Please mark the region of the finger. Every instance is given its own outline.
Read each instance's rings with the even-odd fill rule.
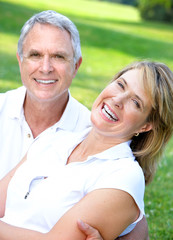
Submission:
[[[97,229],[96,229],[92,227],[86,223],[85,223],[81,220],[79,220],[77,221],[78,227],[86,236],[87,234],[87,239],[99,240],[103,240],[103,239]]]

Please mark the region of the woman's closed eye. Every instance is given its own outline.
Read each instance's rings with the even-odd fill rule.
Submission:
[[[140,109],[141,108],[140,104],[136,99],[132,99],[132,100],[136,107]]]
[[[121,88],[124,90],[125,88],[123,83],[119,81],[117,83],[120,87]]]

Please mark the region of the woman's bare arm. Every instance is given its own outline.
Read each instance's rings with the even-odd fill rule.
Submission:
[[[147,221],[146,220],[145,215],[141,221],[137,223],[136,227],[128,234],[123,236],[124,237],[118,237],[117,240],[149,240],[148,229]],[[78,220],[78,226],[81,231],[86,235],[86,240],[104,240],[101,235],[98,231],[98,230],[80,220],[79,222]]]
[[[80,231],[78,227],[77,220],[80,219],[85,222],[97,229],[98,229],[104,240],[112,240],[116,238],[131,222],[135,221],[139,214],[139,211],[132,197],[127,193],[123,191],[114,189],[102,189],[98,190],[95,190],[87,195],[78,203],[69,210],[55,225],[48,233],[44,234],[26,229],[18,228],[0,222],[0,240],[24,240],[28,239],[37,240],[39,239],[44,240],[58,239],[59,240],[86,240],[86,235]]]
[[[16,171],[21,164],[23,164],[24,161],[26,161],[26,156],[25,156],[16,167],[11,170],[5,177],[0,180],[0,218],[2,218],[4,216],[5,212],[6,199],[7,195],[7,191],[9,183],[14,175]]]

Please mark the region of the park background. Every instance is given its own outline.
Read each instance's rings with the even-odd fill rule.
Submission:
[[[83,61],[76,77],[74,80],[70,89],[72,96],[91,109],[92,103],[100,92],[110,81],[116,72],[131,62],[137,60],[146,59],[163,62],[173,70],[173,23],[168,23],[153,21],[146,21],[142,20],[138,9],[132,6],[104,1],[88,0],[51,0],[47,1],[41,0],[32,0],[28,1],[22,0],[0,0],[0,93],[21,86],[20,74],[16,57],[17,43],[20,33],[20,29],[26,20],[39,11],[51,9],[59,12],[69,17],[76,25],[80,33]],[[149,229],[150,240],[173,240],[173,173],[173,138],[168,144],[154,180],[150,185],[146,187],[145,200],[145,208]]]

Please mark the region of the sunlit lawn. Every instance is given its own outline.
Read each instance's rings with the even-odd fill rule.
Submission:
[[[73,96],[89,108],[91,108],[93,102],[97,95],[112,78],[114,74],[124,66],[132,61],[145,58],[163,62],[173,69],[173,25],[153,22],[145,22],[141,20],[138,12],[135,8],[124,5],[113,4],[102,1],[82,0],[65,0],[61,1],[53,0],[46,1],[38,0],[32,0],[28,1],[22,0],[7,0],[5,1],[0,1],[0,89],[1,93],[21,85],[20,76],[16,58],[16,53],[17,43],[21,27],[26,20],[35,13],[43,10],[52,9],[68,16],[77,26],[80,32],[83,57],[83,62],[75,79],[70,89]],[[150,237],[151,240],[167,240],[173,239],[173,193],[172,189],[173,175],[173,163],[172,159],[173,155],[173,140],[168,147],[162,162],[159,167],[157,174],[152,184],[146,188],[145,200],[146,208],[146,214],[149,225]]]

